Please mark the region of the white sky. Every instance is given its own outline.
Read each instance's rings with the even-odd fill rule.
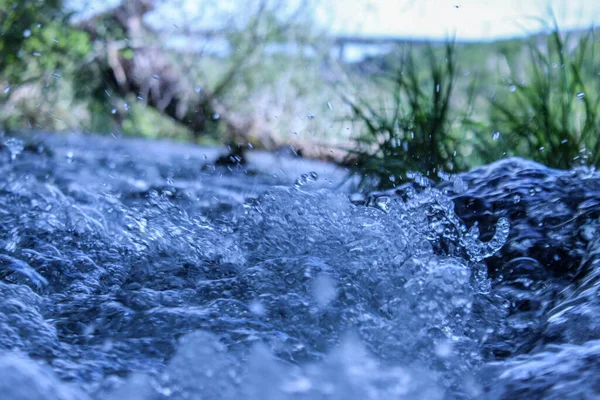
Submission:
[[[330,33],[372,36],[392,36],[442,39],[455,34],[458,40],[487,40],[524,35],[541,30],[542,25],[533,18],[541,18],[550,23],[549,11],[550,7],[554,10],[561,28],[586,28],[600,21],[600,0],[307,0],[316,7],[308,12],[314,12],[317,24]],[[218,25],[222,18],[243,20],[260,0],[156,0],[164,4],[150,19],[151,23],[165,27],[184,26],[208,28]],[[120,0],[87,0],[82,1],[70,0],[71,4],[89,12],[101,9]],[[279,0],[283,10],[292,12],[302,0]]]
[[[600,20],[600,0],[326,0],[330,5],[320,7],[318,11],[319,18],[329,26],[334,33],[370,35],[378,35],[425,38],[444,38],[455,33],[458,40],[488,40],[507,37],[519,36],[540,30],[541,23],[533,19],[541,17],[551,23],[549,11],[552,8],[562,29],[580,27],[586,28]]]

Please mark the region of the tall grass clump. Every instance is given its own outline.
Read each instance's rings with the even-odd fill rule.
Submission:
[[[430,44],[425,48],[424,55],[418,56],[412,48],[406,51],[403,56],[398,71],[379,78],[380,88],[378,100],[369,99],[368,94],[352,99],[348,96],[343,96],[351,111],[351,121],[358,122],[361,135],[356,138],[355,146],[350,150],[345,162],[351,168],[353,175],[361,175],[360,189],[389,188],[397,185],[407,171],[417,171],[427,174],[434,174],[438,169],[453,170],[462,167],[462,163],[456,156],[458,136],[453,132],[454,119],[451,108],[457,73],[454,43],[447,43],[441,51]],[[387,99],[382,99],[381,92],[388,95]]]
[[[595,33],[592,28],[586,33],[574,32],[564,35],[555,25],[550,35],[531,38],[527,45],[527,59],[507,60],[511,75],[505,85],[506,91],[495,97],[490,108],[490,122],[496,133],[498,147],[483,146],[480,150],[490,158],[492,152],[502,148],[508,154],[533,159],[553,168],[567,169],[576,165],[587,164],[598,165],[600,161],[600,108],[600,68],[595,57],[596,49]]]

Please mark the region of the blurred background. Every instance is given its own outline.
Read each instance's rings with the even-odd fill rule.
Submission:
[[[600,63],[595,59],[599,48],[594,24],[600,12],[600,2],[582,1],[371,0],[247,0],[206,1],[200,0],[140,0],[122,1],[0,0],[0,128],[7,133],[36,131],[97,133],[115,136],[140,136],[228,146],[233,153],[255,148],[270,150],[287,149],[301,156],[335,161],[363,177],[364,187],[384,188],[394,186],[398,177],[412,169],[428,174],[460,171],[507,156],[521,156],[559,168],[599,164]]]

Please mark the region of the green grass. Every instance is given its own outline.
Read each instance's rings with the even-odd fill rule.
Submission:
[[[508,41],[492,44],[485,51],[482,44],[454,45],[447,42],[442,51],[438,46],[430,45],[416,52],[410,50],[395,60],[398,71],[383,81],[375,95],[352,98],[346,95],[342,96],[351,107],[350,120],[361,123],[360,131],[345,161],[353,173],[362,177],[360,189],[384,189],[397,186],[408,171],[419,171],[435,178],[437,171],[455,172],[510,156],[532,159],[554,168],[568,169],[580,165],[600,165],[600,66],[595,54],[600,48],[595,38],[595,31],[564,33],[555,25],[549,34],[536,36],[522,41]],[[388,57],[384,63],[390,68],[392,58]]]
[[[413,49],[406,50],[397,71],[382,78],[380,87],[388,91],[387,97],[382,96],[377,100],[366,97],[351,98],[343,94],[352,111],[351,120],[362,124],[364,132],[356,138],[356,145],[349,149],[349,154],[345,161],[352,169],[352,173],[363,177],[359,188],[366,189],[373,186],[381,189],[397,186],[405,173],[412,170],[434,175],[439,170],[450,170],[461,169],[464,163],[457,151],[460,137],[456,129],[457,124],[461,124],[467,118],[467,114],[454,112],[452,102],[456,87],[458,72],[455,47],[453,43],[448,43],[442,48],[435,48],[432,44],[425,49],[424,59],[418,59]],[[471,95],[467,95],[467,104],[472,101]]]
[[[512,155],[532,159],[557,168],[600,164],[600,67],[596,55],[600,48],[595,31],[562,33],[555,24],[546,35],[487,43],[413,45],[400,47],[386,55],[373,57],[356,65],[339,65],[332,59],[326,38],[310,35],[300,41],[315,46],[314,54],[271,54],[263,45],[246,60],[241,70],[230,79],[228,72],[243,55],[224,57],[169,51],[169,57],[183,83],[179,95],[184,101],[198,97],[198,91],[219,92],[213,102],[214,113],[219,115],[217,128],[203,132],[202,140],[244,143],[269,149],[291,144],[309,157],[333,158],[343,162],[353,174],[362,176],[361,189],[388,188],[401,184],[408,171],[418,171],[435,179],[439,171],[456,172]],[[88,65],[93,46],[86,34],[54,18],[38,24],[37,17],[47,4],[55,13],[61,2],[41,3],[30,0],[6,21],[18,22],[20,29],[0,39],[0,101],[0,127],[6,130],[26,130],[32,128],[51,130],[88,130],[107,133],[118,131],[128,135],[195,140],[190,129],[140,102],[133,93],[122,96],[108,90],[99,69],[81,67]]]
[[[600,118],[600,83],[597,66],[595,32],[591,30],[578,37],[562,34],[556,26],[552,33],[542,40],[541,45],[532,39],[527,46],[528,56],[526,60],[509,62],[510,74],[505,85],[505,91],[493,101],[488,121],[495,131],[499,132],[502,139],[501,147],[509,154],[533,159],[551,167],[566,169],[582,164],[598,165],[600,161]],[[485,153],[486,145],[479,150]],[[494,157],[492,152],[486,158]]]

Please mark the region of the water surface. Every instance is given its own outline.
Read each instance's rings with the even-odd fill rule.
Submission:
[[[437,187],[418,174],[397,190],[361,197],[350,194],[343,170],[330,165],[281,155],[251,153],[247,166],[214,166],[217,150],[167,143],[77,135],[63,136],[41,135],[34,139],[0,138],[0,394],[11,399],[333,399],[592,398],[600,396],[600,324],[598,215],[600,211],[599,176],[591,170],[557,171],[519,159],[509,159],[457,176],[444,175]]]

